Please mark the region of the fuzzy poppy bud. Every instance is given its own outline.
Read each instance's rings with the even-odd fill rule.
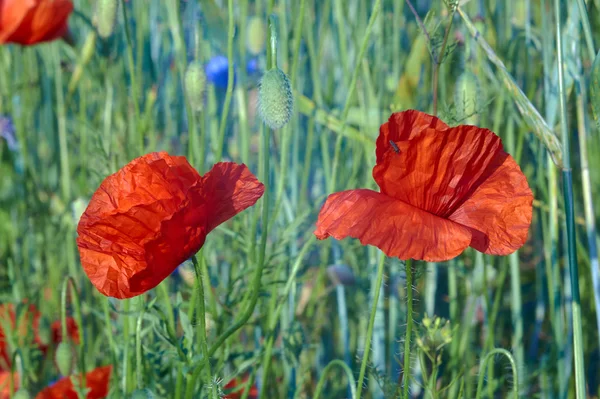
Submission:
[[[265,25],[261,19],[257,17],[252,17],[249,22],[247,26],[247,40],[246,42],[247,48],[251,54],[256,55],[260,54],[263,51],[266,40],[266,29]]]
[[[14,394],[12,398],[15,399],[30,399],[31,397],[31,396],[27,390],[22,388],[23,389],[20,389],[16,392]]]
[[[101,37],[105,39],[112,35],[114,28],[116,20],[118,3],[117,0],[98,0],[96,7],[96,25],[98,32]]]
[[[71,374],[73,367],[73,349],[69,342],[61,342],[58,346],[55,355],[55,361],[58,369],[60,373],[64,376],[68,376]]]
[[[205,85],[206,87],[206,76],[202,65],[197,60],[188,65],[186,72],[185,71],[184,83],[186,95],[190,104],[195,111],[199,111],[203,108]]]
[[[258,100],[259,104],[259,112],[265,124],[274,129],[280,129],[289,122],[293,111],[294,101],[291,84],[286,74],[278,68],[274,68],[265,73],[260,83]]]

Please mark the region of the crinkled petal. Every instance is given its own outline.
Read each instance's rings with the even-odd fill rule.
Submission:
[[[107,397],[109,390],[109,386],[112,369],[112,365],[97,368],[89,372],[85,375],[86,379],[86,386],[89,390],[87,395],[87,399],[103,399]],[[51,386],[47,387],[38,394],[34,399],[77,399],[78,395],[74,389],[71,377],[64,377]]]
[[[464,125],[452,128],[441,126],[438,119],[419,112],[415,118],[415,110],[392,115],[394,123],[388,122],[388,129],[411,129],[411,124],[415,126],[409,132],[401,131],[395,135],[388,133],[388,137],[401,138],[393,144],[381,142],[378,151],[385,149],[373,171],[374,178],[384,193],[428,212],[446,218],[473,194],[478,187],[506,162],[509,156],[503,150],[500,138],[491,131],[474,126]],[[403,119],[408,119],[410,123],[406,123]]]
[[[338,192],[329,196],[319,214],[315,234],[320,240],[331,236],[339,240],[349,236],[358,238],[363,245],[372,245],[377,247],[390,257],[431,261],[444,261],[456,257],[468,246],[472,239],[470,230],[461,225],[426,212],[381,193],[365,189]]]
[[[183,157],[172,157],[165,153],[153,153],[138,158],[104,181],[92,198],[78,225],[78,237],[77,241],[84,270],[96,288],[105,295],[120,298],[126,298],[138,295],[156,286],[180,264],[200,249],[208,233],[215,227],[244,209],[254,204],[263,193],[264,187],[249,171],[246,166],[229,163],[218,164],[202,178]]]
[[[449,219],[470,228],[473,236],[471,246],[481,252],[493,255],[508,255],[523,246],[526,241],[532,218],[532,210],[533,196],[526,179],[519,167],[512,157],[508,156],[501,166],[495,170],[493,174],[486,179],[453,214],[449,216]]]

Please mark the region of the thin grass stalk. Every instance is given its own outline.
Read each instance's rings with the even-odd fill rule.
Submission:
[[[360,399],[362,394],[363,383],[366,371],[366,369],[370,353],[371,342],[371,338],[373,334],[374,327],[381,287],[383,282],[385,261],[386,257],[383,253],[380,253],[380,257],[377,274],[373,301],[368,324],[363,353],[357,386],[357,391],[356,398]]]
[[[131,98],[134,109],[133,125],[134,135],[139,125],[140,115],[140,111],[138,97],[138,90],[136,72],[135,63],[133,53],[133,46],[132,35],[129,20],[127,9],[126,0],[121,0],[126,38],[127,45],[126,48],[126,52],[131,82]],[[138,155],[142,155],[144,151],[144,132],[140,130],[138,133],[139,135],[139,142]]]
[[[81,305],[74,278],[70,276],[64,280],[61,291],[61,322],[62,336],[65,340],[69,339],[67,324],[67,318],[66,314],[67,304],[67,295],[70,289],[74,310],[75,320],[77,324],[78,331],[80,331],[80,338],[78,354],[79,371],[82,375],[81,380],[81,387],[86,387],[86,376],[85,349],[84,328],[81,310]],[[78,389],[78,396],[83,399],[86,396]]]
[[[211,369],[210,360],[208,353],[208,349],[206,331],[206,319],[205,302],[204,285],[201,267],[196,255],[192,257],[196,279],[196,284],[198,292],[198,303],[197,318],[199,319],[200,331],[200,348],[202,352],[206,373],[206,381],[211,387],[211,395],[212,399],[218,399],[218,392],[216,384],[213,384],[213,377]],[[197,381],[191,381],[191,385],[194,386]],[[192,399],[192,395],[187,395],[188,399]]]
[[[584,0],[577,0],[577,4],[579,9],[580,17],[585,38],[586,45],[588,53],[589,60],[592,61],[596,58],[596,51],[594,46],[593,35],[585,2]]]
[[[267,380],[272,354],[272,349],[274,344],[275,336],[274,332],[279,319],[279,317],[284,307],[288,303],[285,301],[279,301],[276,305],[274,311],[270,312],[268,325],[270,334],[264,347],[265,348],[262,362],[261,364],[263,368],[263,381],[269,381]],[[293,284],[296,282],[295,278],[306,255],[316,240],[315,236],[311,235],[309,239],[305,242],[298,255],[291,269],[285,286],[281,295],[282,297],[287,298],[292,289]],[[260,399],[264,399],[265,398],[264,394],[265,390],[261,391]],[[248,382],[250,386],[255,382],[252,379]]]
[[[228,66],[228,79],[225,98],[223,106],[219,130],[217,147],[215,153],[215,161],[220,162],[221,161],[224,148],[223,148],[225,140],[225,131],[229,114],[229,110],[232,98],[234,82],[233,42],[235,34],[235,28],[233,4],[233,0],[228,0],[228,48],[227,52]]]
[[[507,69],[504,64],[485,40],[482,35],[475,27],[473,23],[463,10],[459,7],[457,11],[462,18],[470,34],[484,52],[490,62],[496,66],[499,78],[513,99],[524,119],[532,129],[533,132],[549,151],[555,164],[560,168],[563,164],[562,158],[563,152],[562,145],[558,138],[523,92]]]
[[[581,176],[585,218],[590,260],[590,266],[596,313],[596,321],[597,331],[600,331],[600,263],[598,258],[597,237],[595,221],[595,215],[589,166],[587,148],[588,140],[586,118],[586,99],[587,97],[584,86],[580,80],[576,80],[576,104],[577,112],[578,130]]]
[[[565,204],[566,227],[569,271],[572,294],[572,317],[573,339],[573,350],[575,366],[575,377],[576,399],[582,399],[586,396],[585,388],[583,334],[582,329],[578,266],[577,262],[575,226],[574,221],[574,205],[571,164],[570,165],[569,136],[567,114],[566,94],[564,84],[564,72],[563,49],[561,30],[561,9],[559,0],[554,0],[557,61],[558,65],[558,73],[560,109],[560,123],[562,139],[563,179],[563,192]]]
[[[135,337],[136,341],[136,364],[137,386],[138,389],[144,389],[144,375],[143,371],[142,350],[141,334],[144,315],[146,310],[143,298],[143,296],[140,296],[140,307],[141,309],[137,319],[136,328],[136,333]]]
[[[340,118],[342,125],[340,133],[336,139],[330,184],[328,188],[329,193],[335,191],[335,187],[337,176],[337,172],[341,149],[341,141],[345,128],[347,122],[347,118],[355,91],[361,64],[366,51],[373,28],[381,7],[381,0],[375,0],[367,28],[356,60],[355,61],[355,66],[350,83],[345,104]]]

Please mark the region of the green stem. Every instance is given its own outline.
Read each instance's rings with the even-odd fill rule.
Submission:
[[[582,25],[588,52],[588,57],[592,63],[596,56],[596,51],[595,51],[592,32],[586,6],[584,0],[577,0],[578,8],[579,8],[580,18]]]
[[[359,73],[361,69],[360,66],[364,57],[374,25],[379,13],[381,5],[381,0],[376,0],[363,39],[359,53],[355,61],[355,65],[348,91],[345,104],[340,118],[342,125],[341,131],[336,140],[334,154],[333,165],[331,170],[332,172],[330,183],[329,192],[333,192],[335,188],[338,167],[341,149],[341,142],[345,129],[347,117],[352,103],[352,99],[355,91]]]
[[[413,309],[413,283],[412,262],[411,258],[405,262],[406,274],[406,287],[407,303],[406,316],[407,322],[404,347],[404,366],[403,373],[404,375],[403,380],[404,386],[403,391],[405,399],[409,399],[410,376],[411,356],[411,335],[413,323],[413,319],[412,315]]]
[[[61,318],[62,340],[68,340],[69,338],[67,326],[67,318],[66,314],[67,304],[67,292],[68,294],[69,284],[71,288],[71,298],[73,303],[75,318],[79,334],[79,349],[78,353],[79,367],[79,371],[82,376],[82,387],[86,387],[85,350],[84,345],[85,341],[84,339],[85,335],[83,329],[84,326],[82,320],[81,309],[79,297],[74,279],[70,276],[67,276],[63,283],[61,291]],[[78,392],[80,398],[85,398],[85,396]]]
[[[480,372],[478,382],[476,395],[476,399],[481,398],[482,388],[485,375],[485,371],[488,363],[492,357],[499,354],[505,356],[509,360],[511,367],[514,381],[513,382],[513,396],[515,399],[519,397],[519,378],[517,373],[517,369],[515,361],[511,353],[504,349],[500,348],[496,348],[489,352],[482,360],[479,368]]]
[[[378,270],[376,279],[376,283],[374,288],[372,308],[370,314],[369,322],[365,339],[365,342],[359,376],[357,383],[357,390],[356,399],[361,399],[363,383],[370,352],[371,342],[375,321],[375,319],[384,272],[385,261],[386,257],[382,252],[380,255],[380,261],[378,265]]]
[[[433,94],[433,115],[437,117],[438,103],[438,90],[439,70],[442,62],[444,58],[444,53],[448,40],[454,17],[456,11],[456,7],[452,7],[452,10],[449,17],[450,21],[446,29],[442,45],[439,54],[434,54],[433,58],[434,64],[432,88]]]
[[[126,0],[121,0],[127,45],[127,52],[126,50],[131,82],[131,98],[134,109],[134,124],[133,129],[136,130],[140,117],[138,97],[138,90],[136,78],[135,65],[133,54],[133,46],[131,30],[127,11]],[[139,132],[139,155],[143,154],[144,150],[144,131]]]
[[[556,29],[556,43],[558,72],[561,134],[562,138],[563,162],[563,192],[565,204],[565,209],[569,268],[572,297],[573,355],[574,353],[576,398],[583,399],[586,394],[585,388],[583,336],[582,331],[581,311],[579,285],[579,278],[576,249],[576,236],[575,232],[572,175],[570,160],[569,135],[567,123],[567,113],[566,94],[564,84],[564,71],[563,48],[561,29],[561,12],[559,0],[554,0],[554,5]]]
[[[143,299],[143,296],[139,296],[141,308],[140,313],[137,320],[136,327],[136,364],[137,386],[138,389],[142,389],[144,386],[143,375],[142,348],[141,338],[141,334],[143,319],[145,311],[145,307]]]
[[[196,283],[198,291],[198,309],[197,318],[199,319],[200,327],[200,345],[203,356],[204,364],[206,367],[206,373],[207,383],[211,385],[212,398],[217,399],[218,396],[216,384],[212,384],[213,380],[210,362],[210,357],[208,354],[208,349],[206,331],[206,319],[204,286],[201,267],[196,255],[192,257],[196,278]],[[191,383],[195,384],[196,381],[192,380]],[[189,395],[188,398],[192,398]]]
[[[326,381],[326,377],[330,369],[331,369],[335,366],[341,367],[344,371],[348,379],[348,382],[351,393],[352,399],[357,397],[356,383],[351,369],[342,360],[336,359],[330,362],[322,371],[312,399],[319,399],[319,398],[324,387]]]
[[[225,138],[225,131],[227,119],[229,114],[229,110],[233,92],[234,80],[233,44],[233,40],[235,35],[234,10],[233,9],[233,0],[228,0],[228,56],[227,54],[228,62],[228,79],[226,92],[219,129],[218,144],[215,153],[215,159],[218,163],[222,158],[223,149]]]

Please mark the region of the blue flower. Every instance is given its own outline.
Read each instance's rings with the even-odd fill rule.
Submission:
[[[18,148],[18,143],[15,134],[15,128],[13,123],[10,117],[0,116],[0,136],[6,140],[8,147],[12,151],[16,151]]]
[[[214,57],[209,60],[205,67],[205,71],[208,81],[214,84],[216,87],[224,89],[227,88],[228,80],[228,61],[227,57],[220,55]],[[235,71],[235,63],[234,66],[234,85],[236,80]]]

